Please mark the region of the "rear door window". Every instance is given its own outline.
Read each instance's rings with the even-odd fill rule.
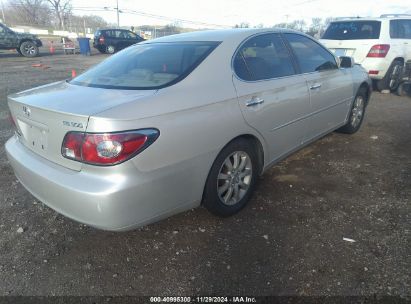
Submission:
[[[233,64],[236,75],[241,79],[248,81],[252,81],[276,78],[295,74],[295,72],[291,57],[288,50],[279,34],[264,34],[252,38],[242,45],[235,56]]]
[[[327,70],[338,69],[338,67],[334,55],[333,55],[323,47],[311,39],[307,37],[297,34],[293,34],[289,33],[284,35],[287,39],[298,62],[302,73],[308,73]]]
[[[119,36],[119,32],[121,31],[111,30],[106,30],[105,32],[105,36],[111,38],[117,38]]]
[[[391,20],[390,23],[390,37],[394,39],[411,39],[411,20],[405,20]]]
[[[343,21],[339,22],[333,22],[330,24],[321,39],[338,40],[349,40],[372,39],[379,39],[380,35],[381,23],[380,21]]]

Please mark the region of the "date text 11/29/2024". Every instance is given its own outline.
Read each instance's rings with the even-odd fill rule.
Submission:
[[[202,296],[198,296],[196,297],[150,297],[150,302],[153,303],[256,303],[257,301],[255,297],[234,296],[232,297],[224,297]]]

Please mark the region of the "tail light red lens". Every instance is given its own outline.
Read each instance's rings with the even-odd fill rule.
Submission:
[[[67,133],[64,139],[62,147],[62,154],[64,157],[79,161],[82,161],[82,146],[84,135],[84,133],[78,132],[71,132]]]
[[[100,44],[104,44],[105,40],[106,39],[102,36],[100,36],[98,40]]]
[[[390,45],[386,44],[377,44],[379,45],[374,45],[370,50],[367,56],[367,57],[378,58],[385,58],[388,53],[389,49],[390,49]]]
[[[111,133],[95,133],[73,132],[68,132],[63,140],[62,149],[62,155],[67,158],[89,164],[98,165],[113,165],[118,164],[127,160],[138,154],[154,142],[159,137],[159,131],[155,129],[146,129],[142,130],[130,131]]]

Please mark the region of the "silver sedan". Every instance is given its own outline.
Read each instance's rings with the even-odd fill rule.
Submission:
[[[210,211],[220,216],[228,216],[240,211],[251,198],[258,176],[284,157],[334,130],[350,134],[354,133],[360,128],[371,92],[370,80],[365,70],[347,57],[337,58],[318,42],[303,34],[287,30],[234,29],[190,33],[161,38],[132,46],[111,57],[72,80],[54,83],[8,96],[8,103],[15,126],[15,135],[6,144],[7,155],[18,179],[35,197],[57,211],[75,220],[98,228],[110,230],[128,230],[203,204]]]

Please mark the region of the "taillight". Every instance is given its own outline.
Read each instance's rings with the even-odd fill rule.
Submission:
[[[140,130],[111,133],[96,133],[74,132],[68,132],[63,140],[62,149],[62,155],[66,158],[89,164],[98,165],[113,165],[118,164],[127,160],[138,154],[154,142],[159,137],[159,131],[155,129],[146,129]]]
[[[98,40],[100,44],[104,44],[105,40],[104,36],[100,36]]]
[[[379,45],[374,45],[370,50],[367,56],[368,57],[381,58],[385,58],[388,53],[389,49],[390,49],[390,45],[386,44],[377,44]]]

